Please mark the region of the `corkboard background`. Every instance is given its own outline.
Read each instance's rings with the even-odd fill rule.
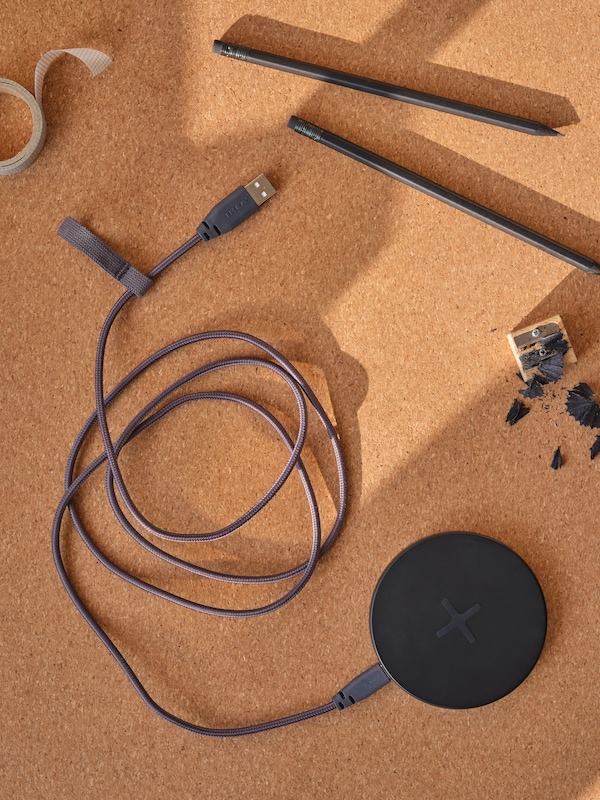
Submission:
[[[35,61],[52,47],[92,46],[110,53],[115,63],[94,81],[80,63],[64,57],[50,69],[45,88],[48,144],[31,170],[0,181],[2,506],[0,703],[2,711],[1,795],[7,798],[308,798],[515,798],[599,800],[600,703],[597,680],[600,651],[597,463],[588,458],[594,436],[563,414],[564,387],[584,380],[600,391],[600,281],[288,131],[289,114],[303,116],[600,260],[600,80],[598,3],[588,0],[547,3],[515,0],[372,0],[210,3],[204,0],[4,2],[1,13],[0,73],[32,89]],[[124,651],[159,703],[201,725],[243,725],[317,706],[374,661],[368,629],[370,594],[386,564],[410,542],[439,531],[467,528],[496,538],[517,549],[538,574],[549,606],[549,636],[540,663],[519,690],[492,706],[461,713],[430,708],[391,685],[355,708],[259,736],[223,741],[196,738],[152,716],[68,600],[51,563],[50,529],[69,446],[92,407],[95,337],[120,287],[54,234],[67,214],[88,225],[145,272],[190,235],[213,202],[263,170],[279,193],[241,229],[188,255],[119,320],[108,350],[107,385],[160,346],[189,332],[225,327],[247,330],[324,372],[348,462],[351,504],[342,537],[298,598],[279,613],[246,622],[206,619],[135,592],[99,568],[65,524],[65,558],[83,597]],[[185,411],[124,455],[126,474],[145,511],[183,531],[221,523],[258,495],[282,457],[281,448],[240,412],[209,408]],[[530,137],[216,57],[209,48],[218,37],[527,116],[563,130],[564,139]],[[506,332],[556,313],[562,314],[579,359],[551,399],[510,430],[503,419],[519,387]],[[307,515],[294,482],[261,524],[197,558],[228,569],[281,568],[307,552]],[[96,539],[125,566],[204,601],[258,604],[270,593],[193,585],[137,555],[111,520],[99,477],[80,502]],[[0,97],[2,158],[13,154],[28,137],[27,112],[12,99]],[[152,389],[164,385],[162,375],[149,378],[113,418],[115,427]],[[556,474],[548,466],[558,444],[566,461]]]

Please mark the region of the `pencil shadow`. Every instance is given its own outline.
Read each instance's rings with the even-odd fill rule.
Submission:
[[[377,147],[378,153],[468,198],[557,241],[595,259],[600,258],[600,222],[584,215],[474,161],[412,131],[404,130],[400,142],[381,142]],[[458,219],[464,212],[457,211]],[[523,244],[526,251],[531,246]],[[365,146],[364,138],[360,143]]]
[[[362,74],[380,80],[401,82],[405,85],[513,114],[536,119],[553,128],[578,123],[578,116],[568,99],[549,93],[429,63],[427,59],[438,47],[440,34],[446,39],[486,2],[473,0],[469,3],[447,3],[443,14],[432,17],[418,2],[408,2],[366,43],[356,43],[298,28],[261,16],[248,15],[235,22],[222,37],[235,43]],[[328,89],[320,89],[299,109],[290,110],[363,146],[545,235],[595,258],[599,257],[600,223],[565,206],[413,131],[397,128],[408,108],[403,104],[352,91],[346,114],[341,118],[336,104],[332,109],[326,101]],[[362,245],[365,251],[385,245],[385,230],[378,219],[371,227],[371,241]],[[374,182],[368,174],[364,194],[376,192],[384,204],[380,181]],[[353,269],[345,262],[340,289],[351,283]],[[348,171],[339,157],[336,168],[351,183],[356,170]],[[337,187],[337,202],[346,195],[343,179]],[[309,152],[315,145],[304,143]],[[380,116],[385,102],[385,117]],[[260,70],[251,64],[250,70]]]
[[[358,43],[285,24],[263,16],[247,15],[238,20],[221,36],[232,43],[258,49],[387,82],[537,121],[554,128],[576,124],[579,120],[576,110],[567,98],[533,88],[432,63],[427,60],[437,47],[441,36],[447,38],[470,18],[475,10],[486,3],[479,0],[447,4],[445,12],[434,18],[417,2],[408,2],[366,43]],[[394,105],[402,107],[400,102],[379,99],[391,115]]]

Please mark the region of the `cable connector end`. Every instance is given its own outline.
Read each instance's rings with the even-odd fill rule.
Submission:
[[[232,230],[257,211],[260,206],[277,192],[264,174],[260,175],[244,187],[240,186],[221,201],[213,208],[197,228],[197,233],[206,241],[214,238]]]
[[[336,694],[332,700],[336,707],[341,710],[362,700],[379,690],[391,681],[378,662],[355,678]]]
[[[257,205],[260,206],[276,193],[275,189],[263,173],[244,187]]]

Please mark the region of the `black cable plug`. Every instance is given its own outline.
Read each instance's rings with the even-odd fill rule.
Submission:
[[[337,708],[341,710],[362,700],[374,693],[388,684],[390,680],[379,663],[377,663],[359,675],[351,681],[332,698],[332,701]]]
[[[197,228],[197,232],[206,242],[232,230],[257,211],[264,202],[274,195],[276,191],[264,174],[260,175],[244,187],[240,186],[217,204],[213,208]]]

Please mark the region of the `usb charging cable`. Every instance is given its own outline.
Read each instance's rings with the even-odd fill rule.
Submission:
[[[127,288],[108,314],[100,332],[96,352],[95,375],[96,410],[89,416],[74,442],[66,464],[63,495],[55,515],[52,532],[53,558],[61,581],[79,612],[116,660],[145,704],[162,718],[190,732],[217,737],[239,736],[283,726],[352,705],[390,682],[378,663],[346,685],[328,704],[275,720],[245,727],[222,729],[205,727],[188,722],[166,711],[149,695],[128,662],[79,597],[68,574],[61,552],[61,524],[67,511],[84,544],[101,564],[126,582],[152,594],[195,611],[231,618],[258,616],[279,609],[299,593],[310,578],[320,557],[333,546],[345,518],[347,503],[347,481],[343,456],[336,430],[308,383],[288,360],[266,342],[240,331],[214,331],[187,336],[157,351],[132,370],[106,395],[104,387],[104,365],[107,340],[116,317],[133,297],[142,297],[162,271],[194,246],[227,233],[257,211],[276,191],[263,174],[246,186],[238,188],[213,208],[197,229],[196,234],[156,266],[146,277],[94,234],[69,217],[64,221],[57,233],[82,251]],[[234,522],[213,532],[186,534],[167,531],[151,523],[134,504],[123,478],[117,458],[127,443],[185,403],[207,400],[234,403],[255,412],[275,430],[290,454],[279,476],[264,496]],[[298,474],[306,495],[312,522],[312,541],[309,559],[286,571],[269,575],[234,575],[217,572],[176,557],[156,545],[144,533],[162,540],[180,542],[205,542],[222,538],[237,530],[260,512],[281,488],[293,471]],[[102,552],[86,529],[76,508],[75,496],[91,475],[104,466],[106,470],[106,493],[113,512],[124,530],[141,546],[157,558],[200,577],[233,583],[264,584],[294,579],[294,585],[275,601],[257,608],[227,609],[197,603],[162,589],[123,570]],[[230,357],[207,363],[183,375],[145,405],[114,440],[107,424],[107,408],[144,372],[174,352],[194,344],[218,339],[242,342],[259,352],[256,356]],[[273,413],[249,398],[228,392],[180,390],[206,375],[247,365],[272,372],[285,382],[296,400],[299,422],[295,441]],[[338,470],[337,515],[330,530],[322,542],[319,507],[301,455],[307,432],[307,402],[313,409],[328,435]],[[98,424],[105,450],[76,475],[76,461],[94,423]],[[125,509],[136,524],[129,522]]]

